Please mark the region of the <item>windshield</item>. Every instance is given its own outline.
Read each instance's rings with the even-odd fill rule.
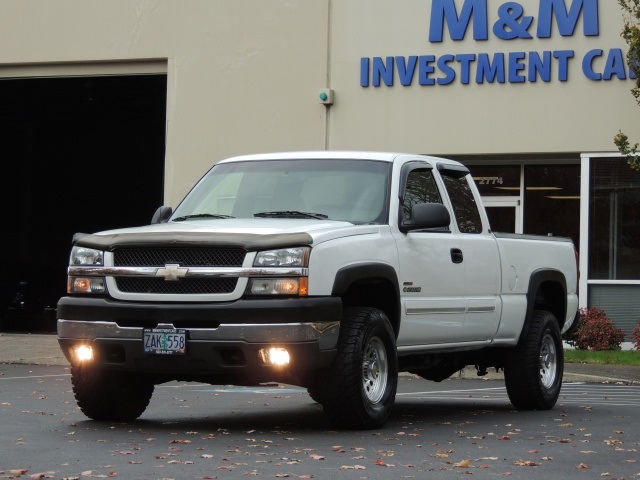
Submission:
[[[387,204],[389,177],[392,163],[366,160],[340,159],[284,160],[250,161],[219,164],[213,167],[193,189],[178,207],[172,217],[172,221],[186,221],[190,219],[247,218],[292,218],[341,220],[356,223],[386,223],[388,219]]]

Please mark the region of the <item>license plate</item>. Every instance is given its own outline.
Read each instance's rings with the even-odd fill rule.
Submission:
[[[143,336],[143,343],[144,353],[164,355],[184,355],[186,352],[186,334],[185,330],[166,329],[144,329]]]

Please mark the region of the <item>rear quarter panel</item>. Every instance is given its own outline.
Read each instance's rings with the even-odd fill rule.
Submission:
[[[525,320],[527,308],[527,296],[530,284],[530,280],[534,272],[542,270],[552,270],[561,272],[565,278],[567,291],[567,306],[564,318],[558,318],[558,321],[564,324],[563,330],[568,329],[574,318],[578,305],[577,285],[578,275],[574,246],[570,239],[558,237],[549,237],[513,234],[496,234],[500,254],[503,273],[502,278],[502,288],[503,313],[501,324],[495,340],[496,343],[512,343],[518,339]]]

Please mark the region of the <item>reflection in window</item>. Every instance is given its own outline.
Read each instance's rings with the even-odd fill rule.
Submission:
[[[571,238],[577,248],[579,244],[580,216],[580,164],[569,165],[525,165],[524,227],[524,234],[549,235]]]
[[[590,166],[589,234],[589,278],[594,279],[626,280],[640,278],[640,218],[637,214],[640,210],[640,174],[632,170],[623,159],[591,159]]]
[[[407,178],[407,183],[404,194],[402,207],[405,220],[411,219],[411,210],[414,205],[420,203],[442,203],[440,195],[431,170],[425,170],[417,169],[411,171]]]
[[[452,177],[443,172],[443,177],[447,191],[451,200],[460,233],[482,233],[482,221],[471,189],[467,180],[469,175],[459,178]]]

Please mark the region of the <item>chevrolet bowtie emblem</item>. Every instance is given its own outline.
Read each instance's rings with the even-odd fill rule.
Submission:
[[[176,281],[186,276],[189,270],[188,268],[180,268],[180,264],[168,264],[163,268],[159,268],[156,272],[155,277],[164,277],[165,281]]]

